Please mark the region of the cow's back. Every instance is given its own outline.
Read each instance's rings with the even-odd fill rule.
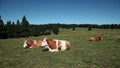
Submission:
[[[70,49],[70,43],[68,41],[62,40],[61,41],[61,45],[60,43],[61,49],[62,50],[66,50]]]

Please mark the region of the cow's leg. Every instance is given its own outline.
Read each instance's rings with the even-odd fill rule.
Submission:
[[[30,45],[30,48],[34,48],[35,46],[36,45],[32,45],[31,47]]]
[[[49,49],[50,52],[57,52],[59,50],[57,49]]]
[[[32,46],[28,48],[34,48]]]

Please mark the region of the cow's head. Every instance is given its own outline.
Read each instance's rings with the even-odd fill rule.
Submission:
[[[44,38],[42,44],[42,46],[48,46],[48,44],[46,40],[48,39],[46,38]]]
[[[28,48],[29,47],[26,40],[25,41],[23,45],[23,48]]]

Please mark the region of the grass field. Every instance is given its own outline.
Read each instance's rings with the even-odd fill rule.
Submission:
[[[0,68],[120,68],[120,30],[118,29],[112,29],[114,30],[108,29],[92,29],[92,31],[88,31],[87,28],[78,28],[74,31],[71,30],[73,29],[60,29],[60,31],[59,35],[53,35],[55,34],[44,36],[35,37],[23,38],[5,39],[1,39],[0,42]],[[71,44],[71,49],[67,51],[61,51],[52,53],[48,51],[43,51],[42,52],[43,48],[25,49],[23,49],[24,38],[25,39],[33,39],[38,40],[38,39],[42,40],[45,37],[59,39],[63,39],[68,40]],[[96,41],[98,42],[92,41],[88,41],[88,38],[92,36],[95,36],[101,33],[104,33],[105,35],[103,41]]]

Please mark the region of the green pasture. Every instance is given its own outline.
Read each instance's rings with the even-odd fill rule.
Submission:
[[[4,39],[0,39],[0,68],[120,68],[120,30],[118,29],[92,29],[92,31],[88,31],[88,29],[86,28],[76,28],[75,32],[74,30],[73,32],[72,29],[60,29],[60,31],[58,35],[51,34],[51,35],[42,36],[36,37],[22,38]],[[44,40],[42,39],[45,37],[47,37],[53,39],[61,39],[68,40],[71,44],[71,49],[66,51],[52,52],[54,53],[52,53],[48,51],[41,51],[45,48],[43,48],[25,49],[23,47],[24,39]],[[88,41],[89,38],[93,36],[93,37],[96,36],[102,33],[106,34],[105,35],[102,41]]]

